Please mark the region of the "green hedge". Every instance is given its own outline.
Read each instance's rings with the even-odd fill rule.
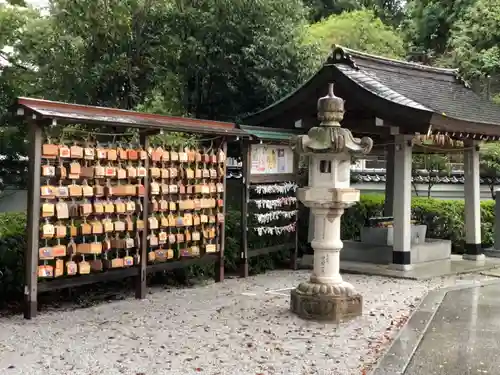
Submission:
[[[26,245],[25,228],[26,216],[22,213],[0,213],[0,301],[7,299],[17,298],[22,294],[24,269],[23,262],[23,256]],[[453,250],[457,254],[463,252],[464,244],[464,201],[441,200],[424,198],[413,198],[412,203],[412,211],[415,219],[419,222],[427,225],[427,235],[431,238],[452,240]],[[360,229],[368,217],[381,215],[385,198],[381,195],[363,195],[360,202],[346,211],[342,220],[342,239],[355,239],[359,238]],[[226,220],[226,241],[225,256],[226,272],[237,272],[239,259],[241,230],[240,223],[240,209],[228,209]],[[288,252],[282,252],[273,254],[260,256],[250,259],[250,273],[257,273],[286,264]],[[481,205],[482,223],[482,237],[484,245],[491,245],[493,241],[494,213],[494,201],[482,201]],[[207,276],[213,274],[213,267],[192,267],[185,271],[189,276]],[[307,239],[307,220],[299,220],[299,236],[303,245]],[[307,213],[300,214],[301,219],[308,217]],[[259,239],[251,237],[249,241],[256,241]]]
[[[414,197],[412,200],[412,214],[414,219],[419,223],[427,225],[427,237],[437,239],[446,239],[452,241],[453,248],[453,252],[458,253],[462,253],[464,248],[465,240],[464,217],[464,200],[443,200],[428,198],[420,198]],[[363,195],[360,202],[346,211],[342,219],[342,239],[359,239],[360,229],[368,217],[377,216],[381,216],[383,211],[384,195]],[[482,240],[484,246],[489,246],[493,244],[494,212],[494,201],[481,201],[481,222]]]
[[[24,251],[26,247],[26,237],[25,233],[26,217],[25,213],[0,213],[0,301],[14,298],[22,294],[24,274]]]
[[[26,247],[26,215],[22,213],[0,213],[0,302],[19,298],[23,291],[24,263],[24,251]],[[240,219],[241,211],[237,209],[230,209],[226,214],[226,231],[225,258],[226,272],[235,273],[239,271],[238,267],[241,231]],[[288,252],[280,252],[271,254],[258,256],[250,259],[249,264],[249,273],[254,274],[277,268],[284,264],[288,257]],[[213,266],[192,266],[182,270],[176,270],[174,278],[178,280],[213,276],[214,270]],[[254,236],[250,235],[249,241],[253,243],[259,239]]]

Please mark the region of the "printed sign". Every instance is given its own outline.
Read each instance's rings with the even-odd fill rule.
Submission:
[[[251,175],[266,174],[288,174],[293,173],[294,163],[292,147],[287,146],[265,145],[258,144],[260,145],[252,145],[251,152]]]

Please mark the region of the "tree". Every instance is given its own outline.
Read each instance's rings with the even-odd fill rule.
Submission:
[[[23,158],[26,154],[26,131],[23,123],[11,113],[10,108],[17,96],[37,95],[39,89],[35,83],[36,72],[30,65],[25,63],[22,55],[17,47],[22,43],[23,33],[40,15],[36,10],[8,4],[0,4],[0,139],[0,179],[9,185],[24,186],[26,182],[26,164]]]
[[[229,120],[266,106],[300,85],[314,71],[318,48],[304,43],[306,12],[301,0],[162,0],[51,0],[48,14],[42,16],[33,9],[8,6],[0,7],[0,46],[11,45],[10,65],[0,77],[0,110],[4,114],[8,113],[7,108],[19,94],[84,104],[143,110],[212,119]],[[24,148],[26,133],[22,127],[13,126],[15,119],[5,117],[1,119],[6,141],[2,145],[1,155],[26,155]]]
[[[38,67],[40,83],[50,94],[50,99],[57,99],[84,104],[111,106],[126,109],[132,109],[144,100],[154,87],[165,79],[167,72],[167,63],[173,53],[169,50],[171,30],[167,22],[167,15],[171,8],[170,1],[136,0],[125,1],[115,0],[52,0],[50,4],[50,14],[24,33],[24,51],[32,64]]]
[[[456,22],[460,20],[470,6],[476,0],[457,0],[451,1],[429,0],[409,0],[406,6],[405,18],[402,25],[409,51],[413,58],[422,62],[431,63],[438,57],[444,54],[448,49],[448,42],[453,28]]]
[[[378,55],[395,58],[399,58],[403,57],[405,53],[402,38],[397,31],[388,26],[384,25],[380,19],[372,11],[365,10],[349,12],[331,16],[326,19],[314,24],[309,27],[309,42],[318,42],[324,54],[329,52],[333,43],[357,50]]]
[[[403,9],[402,2],[398,0],[304,0],[304,4],[309,8],[309,17],[312,22],[316,22],[329,17],[332,15],[338,15],[344,12],[348,12],[352,11],[365,9],[374,11],[377,17],[381,18],[383,22],[391,26],[398,26],[403,17]]]
[[[337,15],[342,13],[346,11],[351,11],[359,9],[359,4],[357,0],[304,0],[304,4],[309,8],[309,19],[313,22],[317,22],[332,15]]]
[[[301,0],[182,0],[178,0],[169,15],[168,23],[173,31],[173,50],[178,51],[170,67],[181,80],[183,95],[183,103],[186,111],[196,117],[212,119],[229,120],[264,107],[279,99],[305,81],[313,73],[317,59],[315,47],[303,43],[306,21],[306,11]]]
[[[373,10],[377,17],[378,17],[386,24],[393,27],[399,27],[399,26],[404,18],[404,2],[399,0],[359,0],[361,7],[367,9]]]
[[[428,177],[427,188],[427,197],[430,198],[432,188],[439,180],[440,173],[449,173],[450,169],[448,154],[430,153],[422,153],[420,154],[413,154],[412,159],[412,176],[421,176],[422,172]],[[418,194],[414,184],[415,192]]]
[[[496,178],[500,176],[500,142],[491,142],[493,143],[488,143],[482,146],[480,152],[480,163],[482,172],[485,176],[489,177],[489,186],[491,194],[492,199],[495,199],[495,194]]]
[[[498,42],[500,39],[500,0],[477,0],[468,10],[460,21],[456,23],[450,42],[450,46],[453,50],[453,57],[455,64],[461,68],[468,78],[477,78],[485,75],[496,76],[500,74],[500,49]]]

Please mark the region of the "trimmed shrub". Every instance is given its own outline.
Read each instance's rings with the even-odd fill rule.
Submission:
[[[464,218],[464,200],[444,200],[414,197],[412,200],[412,216],[419,223],[427,225],[427,238],[452,240],[452,251],[456,253],[463,253],[465,241]],[[348,209],[345,213],[342,219],[342,239],[358,239],[360,234],[360,229],[368,218],[374,216],[381,216],[383,211],[384,195],[363,195],[359,203]],[[493,242],[494,214],[494,201],[481,201],[481,226],[483,246],[491,246]]]

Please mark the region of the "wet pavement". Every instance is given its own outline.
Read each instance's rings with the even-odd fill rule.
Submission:
[[[429,293],[400,334],[373,374],[378,375],[437,375],[500,374],[500,358],[498,354],[500,350],[500,283],[496,281],[477,285],[460,286],[447,290],[443,290]]]
[[[404,373],[405,375],[430,374],[442,375],[449,374],[499,374],[500,358],[498,354],[500,349],[500,285],[490,285],[486,286],[448,292],[434,317],[413,357]]]

